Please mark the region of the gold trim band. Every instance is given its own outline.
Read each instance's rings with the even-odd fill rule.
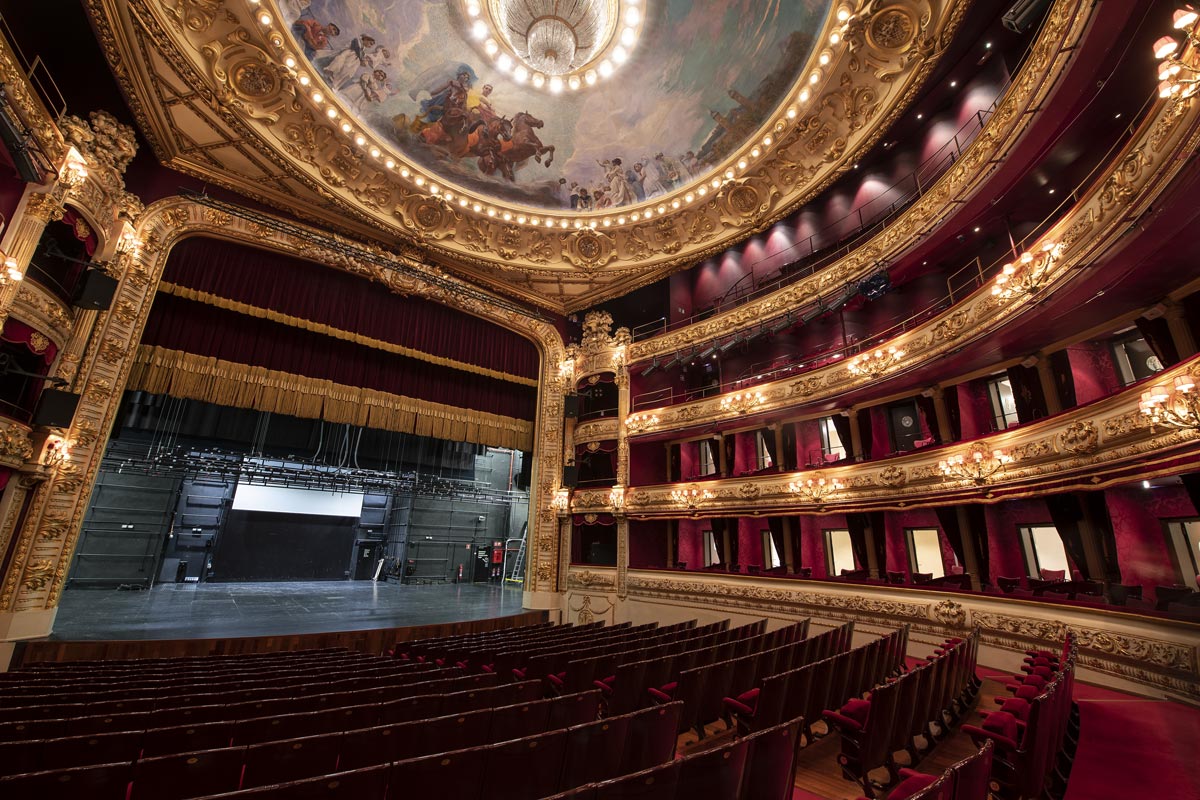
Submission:
[[[139,346],[126,388],[229,406],[445,439],[531,451],[533,447],[533,423],[499,415],[464,409],[365,388],[353,387],[329,381],[147,345]]]
[[[538,387],[537,379],[527,378],[448,358],[435,356],[418,350],[313,321],[289,315],[270,309],[250,305],[165,281],[159,282],[159,290],[174,296],[242,314],[301,329],[382,351],[486,377],[531,387]]]

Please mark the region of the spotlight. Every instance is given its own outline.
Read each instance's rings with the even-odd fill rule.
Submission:
[[[705,359],[707,358],[718,350],[718,346],[715,341],[702,351],[695,357],[699,360]]]
[[[732,337],[727,341],[723,343],[718,347],[718,351],[723,354],[727,352],[740,343],[745,340],[742,336],[738,335]]]
[[[684,357],[682,353],[676,353],[669,361],[662,365],[662,368],[665,370],[677,365],[682,362]]]
[[[652,360],[651,364],[644,369],[641,373],[641,377],[647,377],[659,368],[659,363],[657,358]]]

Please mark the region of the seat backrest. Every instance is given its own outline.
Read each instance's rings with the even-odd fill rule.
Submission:
[[[744,777],[742,797],[755,800],[788,800],[792,797],[795,779],[797,743],[803,720],[795,719],[757,731],[744,739],[749,743],[748,761]]]
[[[672,761],[665,764],[603,782],[595,786],[594,800],[675,800],[681,769],[681,761]]]
[[[750,740],[740,739],[721,747],[687,756],[680,760],[681,764],[680,775],[676,796],[690,800],[728,800],[739,797],[739,793],[745,773]]]
[[[635,714],[612,717],[569,728],[559,788],[565,789],[614,778],[620,775],[629,727]],[[655,710],[647,710],[639,713],[644,714]]]
[[[976,753],[951,766],[950,771],[953,775],[954,788],[953,793],[954,800],[989,800],[989,783],[993,758],[994,744],[990,739]]]
[[[630,719],[622,761],[622,771],[628,773],[656,766],[672,758],[674,755],[683,704],[677,701],[629,715]]]

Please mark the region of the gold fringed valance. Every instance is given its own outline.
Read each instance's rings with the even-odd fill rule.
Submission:
[[[437,356],[418,350],[276,311],[239,302],[165,281],[159,283],[159,291],[178,297],[246,315],[328,336],[386,352],[427,362],[433,364],[525,386],[537,387],[538,379],[524,377],[448,358]]]
[[[533,422],[454,407],[365,388],[358,388],[313,378],[152,346],[139,346],[126,388],[229,406],[434,437],[530,451],[533,446]]]

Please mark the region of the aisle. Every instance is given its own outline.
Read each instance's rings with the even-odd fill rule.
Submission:
[[[1108,697],[1079,699],[1081,732],[1079,745],[1065,800],[1122,800],[1140,797],[1186,800],[1200,800],[1200,775],[1194,767],[1200,736],[1200,710],[1176,703],[1117,696],[1116,692],[1104,692]],[[1076,694],[1087,697],[1089,687]]]

